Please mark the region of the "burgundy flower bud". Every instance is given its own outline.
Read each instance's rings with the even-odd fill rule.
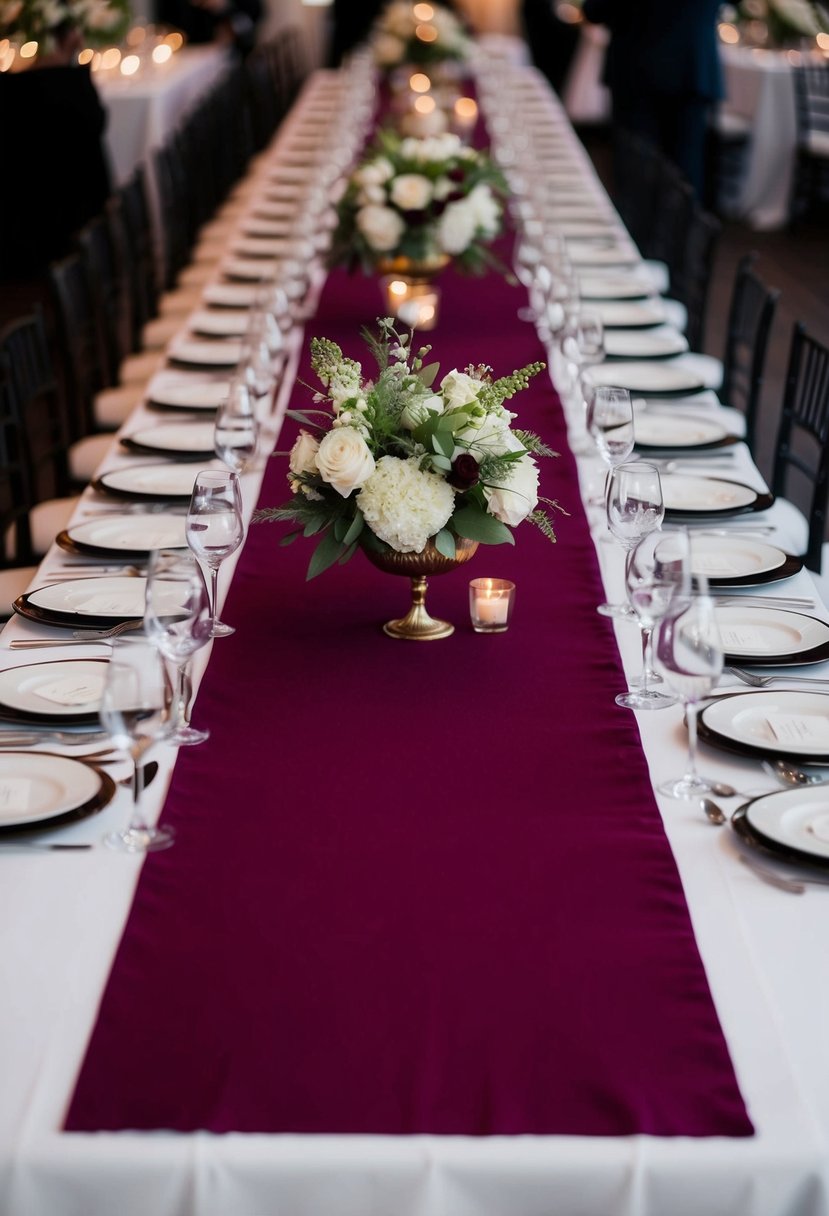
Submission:
[[[459,201],[466,197],[465,192],[458,190],[449,193],[446,197],[446,202],[451,203]]]
[[[424,225],[428,220],[428,213],[424,210],[407,210],[400,212],[408,227],[418,227]]]
[[[464,182],[465,172],[464,168],[460,166],[457,166],[448,171],[446,175],[449,180],[458,183]]]
[[[451,472],[447,479],[450,485],[459,490],[464,491],[475,485],[479,479],[479,463],[470,453],[461,453],[453,460]]]

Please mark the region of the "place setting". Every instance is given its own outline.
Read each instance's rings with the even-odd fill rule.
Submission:
[[[236,368],[243,355],[243,343],[229,338],[209,341],[192,338],[181,338],[173,341],[167,349],[167,360],[173,366],[181,366],[201,368]]]
[[[716,477],[664,471],[662,475],[662,482],[666,521],[690,523],[764,512],[774,504],[774,496],[768,491],[756,489],[744,483]]]
[[[585,377],[593,386],[616,387],[655,398],[668,398],[683,397],[702,392],[708,388],[698,371],[675,362],[649,362],[632,360],[628,362],[623,361],[612,363],[604,362],[585,371]]]
[[[191,496],[195,475],[192,463],[177,463],[171,460],[163,463],[137,464],[122,466],[101,473],[91,484],[96,491],[108,496],[135,501],[187,501]]]
[[[682,354],[688,351],[688,339],[677,330],[669,326],[648,329],[614,329],[606,334],[604,343],[606,360],[663,359]]]
[[[129,452],[141,455],[160,455],[181,460],[208,460],[214,457],[214,422],[198,420],[179,423],[170,423],[140,429],[120,438],[120,445]]]

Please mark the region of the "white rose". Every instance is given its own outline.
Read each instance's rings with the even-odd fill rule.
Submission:
[[[387,201],[386,191],[382,185],[370,183],[360,187],[358,198],[359,206],[376,205],[385,205]]]
[[[458,447],[453,455],[465,450],[469,451],[480,460],[489,455],[501,455],[505,453],[524,450],[523,445],[509,429],[509,416],[490,414],[480,420],[476,420],[457,434]]]
[[[418,174],[402,174],[393,181],[390,191],[391,202],[403,210],[423,210],[431,200],[432,194],[431,184],[427,178]]]
[[[358,168],[353,175],[356,182],[361,185],[382,185],[394,175],[394,169],[390,161],[384,157],[377,157]]]
[[[477,396],[483,382],[463,372],[452,370],[441,381],[441,392],[447,409],[457,408],[472,404],[477,401]]]
[[[440,414],[444,413],[444,399],[438,395],[431,395],[427,397],[416,397],[414,401],[405,406],[400,417],[400,423],[406,430],[412,430],[425,421],[429,413]]]
[[[328,432],[321,441],[316,456],[316,465],[322,479],[342,496],[347,497],[352,491],[361,487],[375,470],[375,461],[364,439],[355,429],[346,427]]]
[[[473,210],[465,199],[448,205],[438,224],[437,237],[440,248],[450,255],[460,254],[468,248],[474,237],[477,226],[476,218]]]
[[[317,472],[316,455],[320,445],[318,440],[307,431],[301,430],[291,450],[289,457],[289,468],[293,474],[308,474]]]
[[[400,149],[400,155],[403,160],[417,160],[421,159],[421,150],[424,141],[413,137],[407,137],[401,142]]]
[[[437,180],[433,185],[433,197],[437,200],[443,200],[454,190],[454,185],[449,179],[444,177]]]
[[[483,487],[487,501],[489,513],[511,528],[521,523],[537,505],[539,477],[537,465],[531,456],[526,455],[512,465],[508,476],[500,483],[491,483]]]
[[[379,252],[387,252],[393,250],[398,244],[405,229],[404,222],[398,213],[390,208],[371,204],[362,208],[357,212],[356,221],[358,228],[372,249]]]
[[[478,229],[488,236],[493,236],[498,231],[500,216],[500,207],[487,184],[481,183],[472,190],[467,200],[475,216]]]
[[[401,62],[404,54],[404,44],[399,38],[389,34],[379,34],[375,40],[374,45],[374,53],[376,62],[382,66],[392,66]]]

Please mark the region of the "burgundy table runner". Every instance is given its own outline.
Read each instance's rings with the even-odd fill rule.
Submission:
[[[527,523],[516,532],[516,548],[482,546],[469,566],[430,581],[429,608],[458,626],[452,638],[427,645],[390,640],[379,626],[408,607],[408,582],[376,571],[362,556],[308,584],[304,576],[312,541],[278,549],[280,526],[252,525],[223,616],[239,631],[215,645],[194,718],[212,731],[209,744],[182,751],[162,818],[178,830],[175,848],[146,861],[66,1121],[68,1130],[160,1129],[252,1132],[746,1136],[752,1133],[709,992],[674,862],[653,799],[634,717],[612,702],[624,682],[611,627],[594,610],[603,594],[556,397],[545,373],[514,401],[521,426],[539,431],[563,456],[543,463],[543,489],[572,513],[558,520],[555,548]],[[501,374],[542,356],[533,329],[515,318],[523,295],[492,275],[482,282],[443,275],[442,325],[430,338],[443,372],[483,360]],[[307,334],[333,337],[351,356],[368,361],[358,331],[382,311],[377,283],[334,273]],[[505,635],[476,636],[468,624],[467,582],[476,575],[511,576],[518,586],[513,625]],[[284,502],[286,460],[270,461],[260,504]],[[298,383],[292,403],[308,404],[310,393]],[[288,448],[295,430],[286,426],[280,447]],[[306,359],[299,378],[313,383]]]

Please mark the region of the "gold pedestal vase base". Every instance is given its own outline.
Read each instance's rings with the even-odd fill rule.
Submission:
[[[450,622],[434,619],[429,615],[425,603],[428,584],[427,576],[445,573],[467,562],[477,550],[478,542],[457,538],[456,543],[456,554],[454,558],[447,558],[439,552],[430,540],[420,553],[399,553],[392,551],[378,553],[366,550],[366,555],[376,567],[388,573],[398,574],[410,577],[412,601],[406,616],[384,623],[383,630],[386,635],[397,639],[424,641],[437,640],[451,635],[455,628]]]

